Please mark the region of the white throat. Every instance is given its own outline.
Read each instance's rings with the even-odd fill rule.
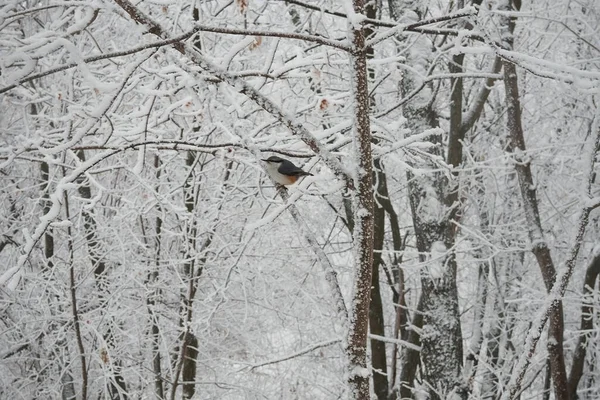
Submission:
[[[274,163],[266,162],[266,170],[273,180],[282,185],[286,185],[290,184],[289,178],[288,178],[284,175],[280,173],[279,173],[278,169],[281,165],[278,163]]]

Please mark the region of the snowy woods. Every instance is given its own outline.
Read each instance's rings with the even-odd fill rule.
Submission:
[[[600,115],[600,3],[596,0],[386,0],[95,0],[89,1],[3,0],[0,9],[0,399],[465,399],[599,399],[600,395]],[[268,177],[262,159],[274,155],[287,159],[311,174],[283,190]]]

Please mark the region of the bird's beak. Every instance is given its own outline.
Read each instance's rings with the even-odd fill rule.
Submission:
[[[270,160],[266,159],[261,159],[261,161],[267,162]]]

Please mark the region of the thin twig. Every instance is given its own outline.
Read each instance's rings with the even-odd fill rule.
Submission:
[[[533,322],[527,334],[524,351],[522,352],[514,369],[507,389],[502,397],[503,400],[512,400],[518,397],[524,377],[535,351],[538,342],[551,313],[558,307],[565,292],[576,265],[577,258],[584,236],[587,225],[589,221],[589,216],[592,210],[600,205],[600,199],[591,199],[583,205],[578,221],[576,234],[571,249],[570,254],[561,273],[552,288],[540,312]],[[596,137],[591,151],[588,169],[588,178],[586,184],[587,194],[590,195],[590,184],[594,171],[595,158],[600,150],[600,118],[595,118],[595,123]]]
[[[96,55],[87,57],[82,60],[83,63],[87,63],[134,54],[149,49],[172,45],[190,37],[197,33],[197,30],[192,30],[183,34],[170,39],[160,41],[146,44],[132,49],[124,50],[103,54]],[[16,83],[0,88],[0,94],[9,91],[22,84],[59,72],[78,66],[81,62],[71,62],[73,63],[66,64],[35,74],[29,76],[21,79]]]
[[[334,339],[331,340],[315,344],[297,352],[283,357],[267,361],[259,364],[255,364],[251,366],[251,370],[265,366],[274,364],[290,360],[301,356],[311,352],[317,349],[330,346],[341,342],[341,339]]]
[[[330,154],[329,150],[299,121],[291,115],[285,112],[273,101],[245,81],[233,75],[214,64],[211,60],[200,52],[191,44],[180,42],[174,44],[175,49],[186,56],[199,67],[227,83],[236,91],[241,94],[246,95],[290,130],[293,134],[297,136],[312,150],[322,158],[326,165],[344,181],[349,189],[354,189],[354,181],[351,175],[338,159]],[[146,26],[149,32],[167,40],[170,36],[164,28],[141,11],[128,0],[113,0],[127,12],[133,20]]]

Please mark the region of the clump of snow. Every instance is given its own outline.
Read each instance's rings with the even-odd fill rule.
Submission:
[[[432,279],[442,279],[444,275],[445,271],[445,260],[447,252],[447,249],[445,245],[442,241],[434,241],[431,246],[430,257],[430,261],[428,264],[428,271]]]
[[[22,274],[22,270],[19,265],[11,268],[4,273],[0,278],[0,286],[4,286],[8,291],[14,291],[18,285],[20,281]]]
[[[354,13],[348,15],[348,20],[352,27],[357,30],[361,28],[361,24],[368,18],[365,15]]]
[[[64,221],[59,221],[53,222],[49,225],[52,227],[57,228],[64,228],[69,227],[73,225],[71,221],[69,220],[62,220]]]
[[[370,377],[371,374],[368,368],[361,367],[357,366],[355,366],[350,372],[350,376],[355,376],[359,377],[366,378]]]
[[[422,197],[417,208],[417,212],[420,218],[425,222],[434,223],[439,221],[443,218],[444,214],[444,207],[442,203],[438,200],[434,189],[430,186],[426,186],[423,191]]]

